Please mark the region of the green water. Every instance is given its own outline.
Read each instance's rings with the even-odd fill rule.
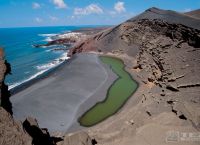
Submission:
[[[108,90],[107,95],[105,100],[101,102],[99,102],[95,105],[79,118],[79,121],[80,125],[89,127],[94,125],[104,120],[110,116],[116,113],[126,102],[132,95],[136,90],[138,85],[137,84],[132,78],[130,74],[129,73],[125,71],[124,66],[125,68],[123,61],[117,58],[105,56],[100,56],[101,61],[106,64],[110,66],[114,72],[118,75],[118,79],[112,84]]]

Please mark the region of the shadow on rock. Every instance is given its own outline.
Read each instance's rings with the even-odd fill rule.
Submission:
[[[8,112],[12,115],[13,115],[12,109],[12,105],[10,101],[10,97],[11,95],[9,89],[8,91],[8,87],[4,82],[3,80],[1,88],[1,106]],[[5,60],[6,69],[5,76],[8,74],[11,74],[11,67],[9,63]]]
[[[12,115],[13,115],[12,109],[12,105],[9,98],[10,98],[11,94],[10,95],[10,91],[8,91],[8,87],[9,86],[5,85],[4,81],[2,84],[1,93],[1,106],[8,112]]]
[[[7,75],[8,74],[12,74],[11,71],[11,65],[6,61],[8,60],[5,60],[6,70],[5,74]]]
[[[40,129],[36,120],[32,118],[28,118],[23,122],[23,126],[24,128],[27,132],[32,138],[33,139],[32,142],[33,145],[56,145],[57,141],[58,142],[63,140],[61,138],[51,137],[47,129]]]

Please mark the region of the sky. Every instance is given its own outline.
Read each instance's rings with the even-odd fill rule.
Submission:
[[[157,7],[162,9],[173,10],[177,11],[182,12],[198,9],[200,8],[200,0],[0,0],[0,27],[26,27],[49,26],[62,26],[99,25],[115,25],[120,23],[138,14],[151,7]]]

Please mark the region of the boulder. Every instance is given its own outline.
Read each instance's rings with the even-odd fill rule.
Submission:
[[[83,132],[80,132],[72,134],[68,134],[63,138],[65,139],[57,144],[58,145],[95,145],[97,143],[95,139],[91,139],[87,133],[82,131]]]
[[[21,123],[19,122],[14,121],[11,115],[5,110],[1,107],[0,108],[0,145],[31,145],[32,139],[24,130]]]

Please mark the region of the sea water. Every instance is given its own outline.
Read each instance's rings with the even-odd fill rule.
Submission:
[[[56,48],[60,48],[62,46],[53,46],[44,48],[41,47],[37,48],[32,45],[38,44],[42,44],[46,43],[53,38],[51,37],[61,33],[65,33],[85,27],[65,26],[62,27],[37,27],[15,28],[0,28],[0,47],[4,48],[5,56],[6,60],[11,64],[12,71],[12,75],[6,75],[6,82],[10,89],[11,89],[32,79],[35,78],[45,72],[54,67],[58,65],[63,61],[67,59],[67,51],[51,51]]]

